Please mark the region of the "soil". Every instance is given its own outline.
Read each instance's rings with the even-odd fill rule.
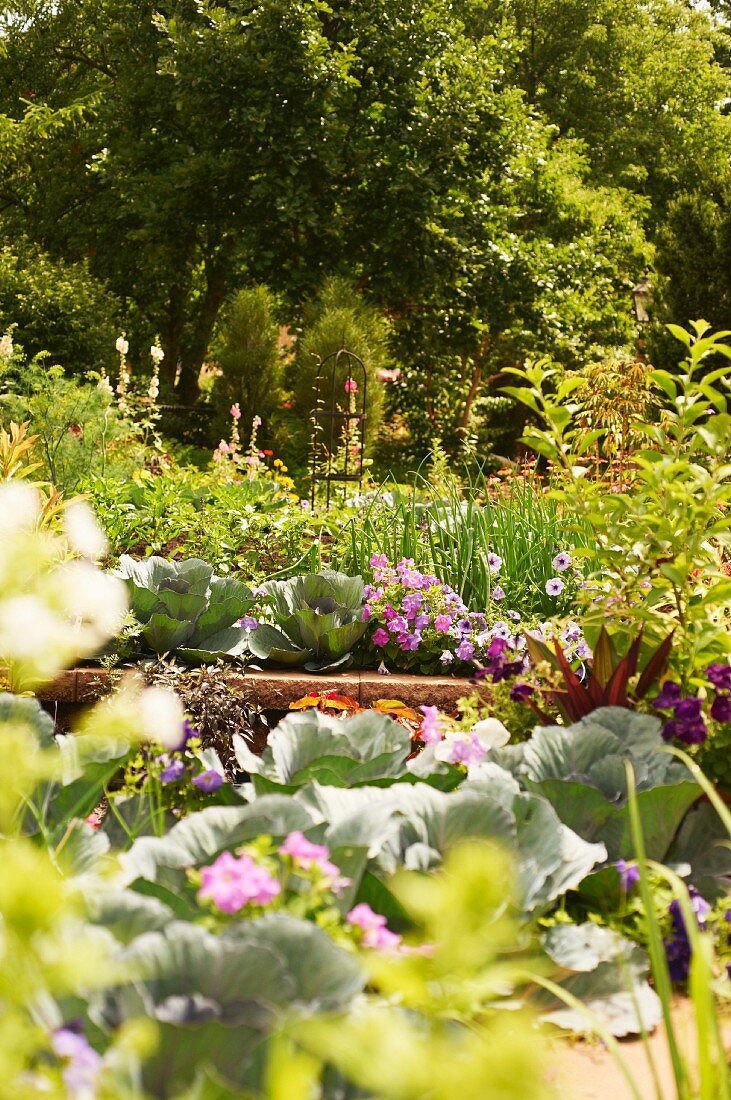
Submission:
[[[551,1100],[633,1100],[633,1095],[622,1072],[609,1051],[601,1043],[557,1039],[552,1043],[553,1055],[549,1076]],[[629,1069],[642,1100],[675,1100],[677,1095],[663,1026],[657,1028],[648,1041],[650,1054],[655,1064],[660,1087],[659,1095],[656,1088],[648,1056],[642,1041],[638,1038],[620,1042],[621,1053]],[[693,1006],[688,998],[679,996],[674,999],[672,1011],[675,1032],[682,1050],[687,1053],[690,1064],[694,1065],[695,1028]],[[731,1048],[731,1018],[725,1018],[721,1026],[727,1053]]]

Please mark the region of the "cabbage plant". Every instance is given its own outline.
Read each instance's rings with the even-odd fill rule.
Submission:
[[[363,616],[363,579],[332,571],[294,577],[287,580],[270,582],[265,585],[274,623],[263,623],[251,634],[249,649],[257,657],[288,666],[301,666],[310,671],[324,671],[349,664],[352,659],[352,649],[368,627]]]
[[[638,804],[649,858],[663,860],[689,808],[702,792],[687,768],[665,751],[659,718],[620,707],[602,707],[569,727],[549,726],[536,728],[529,741],[497,751],[494,757],[514,774],[524,789],[543,795],[553,806],[561,820],[585,840],[604,842],[611,860],[634,858],[635,851],[630,828],[626,763],[631,764],[635,776]]]
[[[140,562],[124,555],[120,559],[118,574],[127,583],[132,613],[143,626],[142,637],[150,650],[159,655],[174,652],[184,660],[199,662],[225,656],[232,657],[241,656],[246,650],[247,632],[238,622],[253,605],[253,594],[245,584],[233,578],[216,577],[211,566],[196,558],[177,562],[154,556]]]

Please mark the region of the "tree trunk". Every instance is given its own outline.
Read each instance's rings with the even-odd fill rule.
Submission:
[[[181,370],[176,392],[183,403],[192,403],[198,395],[198,375],[207,354],[215,323],[228,291],[234,245],[233,240],[226,240],[214,254],[205,260],[206,287],[202,298],[194,325],[181,360]]]
[[[472,411],[474,403],[482,384],[482,368],[476,361],[473,365],[470,385],[462,410],[459,421],[458,429],[458,433],[463,441],[467,438]]]
[[[189,294],[189,285],[181,281],[171,286],[169,294],[166,312],[166,322],[161,337],[162,346],[165,356],[161,365],[160,372],[161,377],[172,390],[175,385],[176,375],[182,352],[182,342],[186,308]]]
[[[487,335],[481,340],[472,363],[472,369],[469,389],[467,393],[458,424],[458,434],[462,441],[466,441],[474,403],[483,384],[483,369],[491,344],[491,337]]]

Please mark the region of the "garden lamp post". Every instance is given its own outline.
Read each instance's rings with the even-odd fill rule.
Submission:
[[[638,324],[647,324],[650,320],[649,309],[652,303],[652,289],[649,277],[649,267],[646,267],[641,280],[631,291],[633,303],[633,309],[635,318]]]

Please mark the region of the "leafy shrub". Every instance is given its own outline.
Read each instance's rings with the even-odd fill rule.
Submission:
[[[249,648],[256,657],[291,666],[301,665],[312,671],[323,671],[350,663],[352,648],[365,632],[367,626],[363,612],[363,581],[361,577],[351,577],[331,571],[264,584],[274,623],[261,623],[251,634]]]
[[[281,402],[282,360],[278,346],[279,326],[276,315],[278,302],[265,286],[257,286],[240,290],[226,311],[217,336],[214,353],[222,373],[214,379],[212,399],[216,412],[214,431],[217,438],[226,438],[229,424],[229,409],[238,404],[244,425],[249,425],[256,415],[263,419],[265,435],[271,436],[273,426],[269,419]]]
[[[175,563],[155,556],[139,562],[124,554],[120,560],[118,575],[127,582],[132,613],[143,626],[142,636],[151,651],[160,655],[175,652],[185,660],[206,661],[217,656],[241,656],[246,650],[247,631],[239,625],[239,621],[253,605],[252,591],[238,580],[213,576],[213,568],[197,558]]]
[[[14,323],[14,337],[31,358],[44,351],[68,373],[79,374],[89,370],[108,373],[114,368],[114,349],[120,304],[101,282],[92,277],[84,263],[69,263],[54,259],[26,241],[21,247],[0,249],[0,332]]]
[[[309,417],[315,403],[315,382],[320,361],[344,348],[358,356],[364,364],[367,378],[367,404],[366,441],[372,443],[381,421],[383,406],[383,387],[378,377],[378,371],[390,368],[391,363],[388,348],[389,326],[382,314],[364,300],[346,279],[332,278],[325,283],[319,296],[305,311],[303,335],[298,341],[290,374],[298,420],[301,426],[299,449],[305,454],[310,429]],[[336,380],[336,393],[343,393],[344,374]],[[354,379],[360,385],[360,376]],[[324,396],[329,398],[329,388]]]

